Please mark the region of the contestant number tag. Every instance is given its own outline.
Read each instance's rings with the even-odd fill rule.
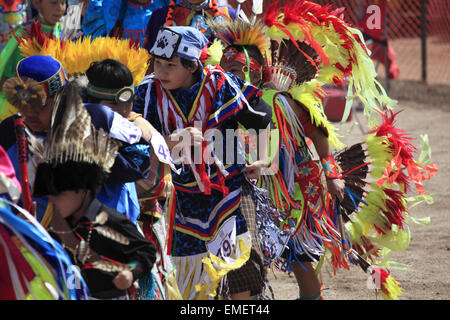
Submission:
[[[236,217],[233,216],[229,219],[223,223],[223,224],[219,229],[214,239],[207,243],[208,250],[213,254],[218,257],[224,260],[230,257],[234,251],[236,244]]]
[[[165,163],[169,165],[173,171],[177,172],[180,171],[176,169],[172,159],[170,151],[162,135],[157,132],[152,133],[151,142],[154,151],[159,161]]]

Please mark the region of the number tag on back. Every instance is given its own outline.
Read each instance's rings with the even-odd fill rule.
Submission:
[[[219,229],[216,234],[215,238],[210,241],[206,244],[209,251],[216,256],[227,262],[227,260],[231,257],[233,252],[236,245],[236,218],[237,217],[233,216],[225,221]]]

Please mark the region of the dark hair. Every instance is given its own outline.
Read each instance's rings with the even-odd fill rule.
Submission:
[[[133,85],[133,77],[131,71],[125,65],[118,61],[113,59],[106,59],[99,61],[93,62],[89,68],[86,72],[86,76],[91,84],[97,87],[112,89],[118,89],[124,87]],[[101,99],[84,94],[87,102],[94,103],[99,103]]]
[[[41,197],[49,195],[58,195],[65,191],[90,190],[94,196],[100,191],[101,187],[105,182],[108,176],[100,167],[92,163],[69,161],[63,164],[53,165],[49,163],[40,163],[37,168],[33,191],[33,195],[36,197]]]
[[[199,79],[202,71],[202,69],[199,63],[194,61],[187,60],[183,58],[180,57],[180,60],[183,67],[189,70],[195,69],[196,68],[195,72],[193,74],[194,78]]]

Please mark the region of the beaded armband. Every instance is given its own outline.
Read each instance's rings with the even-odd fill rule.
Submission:
[[[341,169],[337,163],[332,155],[329,155],[325,156],[320,158],[320,159],[324,172],[325,175],[327,179],[333,179],[340,178],[341,173]]]

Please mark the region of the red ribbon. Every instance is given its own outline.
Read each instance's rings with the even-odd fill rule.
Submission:
[[[17,114],[14,119],[14,122],[16,133],[18,152],[19,165],[20,175],[20,181],[22,189],[22,194],[23,208],[30,212],[32,203],[29,181],[27,162],[27,141],[25,131],[25,127],[24,123],[20,114]]]

